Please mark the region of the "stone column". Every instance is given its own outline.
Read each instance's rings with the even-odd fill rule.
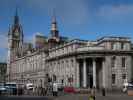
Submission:
[[[79,78],[80,74],[79,76],[80,73],[79,68],[80,70],[79,66],[80,68],[79,63],[77,60],[77,67],[76,65],[77,73],[76,72],[77,76],[76,74],[77,79],[77,83],[76,81],[77,85],[77,88],[81,87],[80,86],[80,76]]]
[[[87,76],[86,65],[86,61],[87,60],[83,59],[83,87],[85,88],[87,85]]]
[[[97,88],[96,87],[96,62],[94,57],[93,59],[93,87]]]
[[[105,74],[106,76],[105,71],[106,71],[105,68],[106,67],[105,64],[105,60],[103,58],[102,65],[102,85],[104,89],[106,87],[106,83],[105,80],[106,77]]]

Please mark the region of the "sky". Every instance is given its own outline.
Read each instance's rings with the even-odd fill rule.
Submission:
[[[6,61],[7,55],[7,36],[9,28],[10,27],[8,26],[13,24],[13,16],[14,18],[16,8],[18,8],[18,14],[20,18],[20,22],[23,28],[25,41],[29,41],[30,43],[33,39],[33,37],[38,31],[46,36],[49,36],[51,24],[51,19],[54,13],[56,16],[57,21],[58,25],[58,28],[61,36],[66,36],[70,38],[76,38],[88,40],[95,40],[103,36],[127,36],[131,38],[132,41],[133,39],[133,0],[0,0],[0,61]]]

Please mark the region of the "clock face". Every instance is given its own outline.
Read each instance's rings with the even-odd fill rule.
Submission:
[[[19,36],[19,33],[17,32],[16,31],[14,35],[17,37]]]

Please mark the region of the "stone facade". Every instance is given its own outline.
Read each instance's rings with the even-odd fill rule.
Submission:
[[[127,37],[125,40],[125,37],[121,38],[117,37],[108,37],[106,41],[104,39],[96,42],[91,42],[93,43],[89,44],[90,42],[86,41],[76,40],[70,41],[70,42],[48,50],[48,52],[46,52],[42,49],[29,54],[23,57],[17,59],[13,62],[10,64],[11,68],[10,73],[10,80],[13,81],[26,84],[29,81],[36,85],[40,85],[40,84],[44,85],[47,81],[46,74],[48,74],[49,78],[54,82],[65,83],[63,84],[67,86],[82,87],[88,87],[95,86],[98,88],[102,88],[103,86],[110,89],[115,88],[121,88],[124,81],[131,81],[132,75],[131,71],[132,72],[131,68],[132,66],[131,61],[132,63],[132,57],[131,42]],[[122,49],[120,48],[121,43],[124,43],[124,48]],[[88,74],[92,74],[92,80],[90,79]],[[111,49],[112,41],[115,48]],[[124,59],[123,61],[122,63],[122,59]]]
[[[57,24],[55,18],[54,19],[54,23],[53,21],[52,26],[54,26],[54,31],[52,27],[51,34],[52,32],[52,37],[48,39],[46,45],[48,45],[42,48],[31,50],[27,50],[25,55],[23,55],[23,48],[20,52],[21,56],[16,56],[12,57],[15,59],[12,59],[10,54],[11,54],[13,48],[9,47],[9,51],[8,56],[9,57],[7,74],[8,76],[8,81],[13,82],[15,82],[19,84],[27,84],[28,82],[32,83],[36,86],[43,86],[43,87],[47,85],[47,83],[54,82],[62,83],[66,86],[72,86],[78,88],[82,87],[85,88],[91,88],[93,87],[100,88],[104,87],[108,89],[119,88],[121,88],[124,82],[127,81],[131,81],[132,77],[132,56],[133,52],[132,51],[131,42],[130,38],[124,37],[104,37],[99,39],[95,41],[87,41],[75,39],[73,40],[61,43],[60,42],[59,32],[55,26]],[[10,45],[10,40],[9,43]]]

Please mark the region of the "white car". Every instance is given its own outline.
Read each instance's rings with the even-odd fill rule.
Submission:
[[[123,89],[122,90],[123,92],[127,92],[128,88],[129,87],[133,87],[133,84],[131,83],[126,82],[126,83],[123,84]]]
[[[123,86],[123,87],[122,91],[125,92],[127,91],[128,83],[124,83]]]
[[[34,86],[32,83],[28,83],[27,85],[26,83],[26,88],[29,90],[33,90]]]

